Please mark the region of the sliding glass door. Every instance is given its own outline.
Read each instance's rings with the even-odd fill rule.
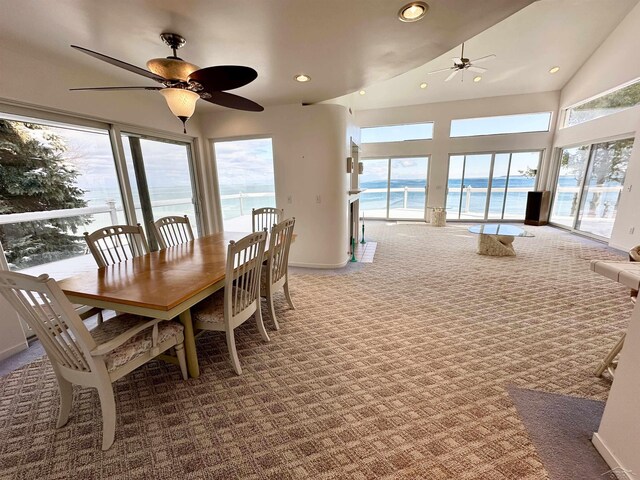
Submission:
[[[164,216],[188,216],[196,237],[199,230],[199,222],[198,205],[191,158],[190,144],[123,133],[122,139],[137,219],[144,226],[151,244],[155,245],[155,240],[148,228],[149,224]]]
[[[246,139],[218,141],[213,142],[213,148],[216,163],[224,229],[228,231],[252,231],[252,219],[251,214],[252,208],[271,207],[276,207],[274,168],[272,142],[272,138]]]
[[[446,205],[448,219],[477,220],[523,220],[525,215],[527,192],[535,189],[537,171],[541,156],[541,151],[515,152],[459,155],[450,155]]]
[[[606,238],[610,238],[633,144],[633,138],[562,149],[559,170],[551,215],[552,222],[575,230]]]
[[[363,166],[364,170],[359,179],[359,187],[365,190],[360,194],[360,211],[362,216],[366,218],[404,219],[420,220],[425,218],[425,211],[429,157],[403,157],[401,158],[373,159],[363,159]]]

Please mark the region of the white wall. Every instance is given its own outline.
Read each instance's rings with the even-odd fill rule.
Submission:
[[[640,77],[640,57],[637,53],[640,49],[640,3],[629,12],[618,26],[584,64],[561,91],[560,104],[562,109]],[[640,127],[640,105],[633,108],[571,127],[557,129],[554,146],[558,148],[572,145],[587,144],[609,139],[635,137]],[[638,213],[640,202],[640,149],[636,140],[628,168],[612,234],[609,245],[626,251],[640,243],[640,217]]]
[[[199,118],[201,130],[204,136],[212,140],[239,137],[268,136],[272,138],[277,208],[284,208],[286,217],[295,217],[297,238],[291,249],[290,260],[293,265],[331,268],[343,266],[347,260],[348,245],[347,230],[347,201],[348,179],[346,172],[346,158],[349,154],[347,137],[354,129],[349,126],[348,113],[344,107],[335,105],[288,105],[266,108],[264,112],[258,113],[225,110],[203,115]],[[207,154],[212,156],[212,149],[209,145]]]
[[[449,155],[459,153],[474,153],[500,151],[535,150],[546,150],[539,175],[546,175],[559,99],[559,92],[547,92],[535,94],[506,96],[451,102],[445,102],[393,108],[356,111],[356,121],[361,127],[434,121],[434,140],[395,142],[362,145],[362,158],[369,157],[405,156],[431,155],[429,171],[429,190],[427,202],[428,207],[441,207],[445,205]],[[550,132],[454,138],[449,137],[451,120],[455,119],[552,111],[553,113]]]

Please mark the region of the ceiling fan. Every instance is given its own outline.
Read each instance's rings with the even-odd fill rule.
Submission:
[[[462,45],[461,57],[453,57],[454,66],[433,71],[427,73],[428,75],[451,71],[445,80],[447,82],[454,78],[458,72],[467,70],[478,73],[483,73],[487,71],[487,69],[482,67],[477,67],[476,64],[490,60],[497,56],[494,54],[489,55],[472,60],[464,57],[464,42]],[[462,76],[461,80],[463,80]]]
[[[163,86],[130,86],[73,88],[69,90],[77,91],[151,90],[158,91],[163,95],[172,113],[182,121],[186,134],[186,122],[193,114],[197,100],[202,99],[211,103],[234,109],[257,112],[265,110],[262,106],[246,98],[226,92],[248,84],[257,78],[258,74],[254,69],[246,66],[226,65],[201,68],[193,64],[186,62],[177,56],[176,51],[185,45],[186,41],[182,36],[174,33],[163,33],[159,36],[172,50],[173,54],[166,58],[153,58],[146,63],[148,70],[79,46],[71,45],[72,48],[115,66],[156,81]]]

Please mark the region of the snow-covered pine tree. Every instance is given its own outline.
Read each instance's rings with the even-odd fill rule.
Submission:
[[[66,144],[62,138],[46,126],[0,119],[0,215],[7,214],[85,207],[87,203],[83,198],[84,191],[76,186],[77,173],[65,160]],[[78,233],[81,227],[91,222],[89,216],[79,216],[65,218],[0,225],[0,238],[11,268],[23,268],[66,258],[83,253],[84,241]]]

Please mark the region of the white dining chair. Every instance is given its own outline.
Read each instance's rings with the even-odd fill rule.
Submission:
[[[241,375],[242,370],[236,348],[234,330],[254,315],[259,332],[265,341],[271,341],[264,326],[260,306],[260,279],[267,235],[265,231],[250,234],[237,242],[231,241],[228,247],[224,290],[217,292],[192,308],[191,312],[195,329],[225,332],[227,345],[231,361],[236,374]]]
[[[96,388],[99,396],[103,421],[102,450],[108,450],[115,440],[116,407],[112,383],[162,353],[173,347],[177,356],[183,379],[187,379],[187,368],[183,345],[183,326],[178,322],[144,318],[128,314],[116,316],[89,331],[54,279],[44,275],[35,277],[13,272],[0,272],[0,292],[35,332],[46,352],[57,379],[60,395],[60,404],[57,427],[62,427],[68,422],[72,404],[72,384]]]
[[[163,249],[190,241],[194,239],[193,232],[187,215],[182,216],[167,216],[160,219],[151,224],[151,228],[158,243],[159,248]]]
[[[272,207],[262,207],[264,208],[252,209],[252,226],[253,232],[263,231],[264,229],[271,230],[272,226],[281,221],[284,214],[284,210]]]
[[[90,251],[99,267],[111,265],[148,253],[149,249],[144,232],[140,224],[135,226],[127,225],[115,225],[101,228],[90,234],[85,232],[84,237]]]
[[[289,218],[273,226],[270,235],[268,253],[266,263],[262,270],[261,281],[261,296],[266,297],[269,312],[276,330],[278,330],[279,326],[275,312],[273,296],[278,289],[283,289],[286,300],[291,308],[295,310],[295,306],[291,298],[289,289],[288,264],[289,252],[295,224],[295,218]]]

